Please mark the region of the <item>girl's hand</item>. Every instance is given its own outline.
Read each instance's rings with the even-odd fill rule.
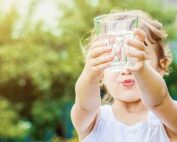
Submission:
[[[83,72],[87,74],[87,77],[90,77],[91,80],[94,81],[98,82],[103,77],[103,73],[104,69],[105,69],[110,66],[111,62],[113,59],[113,55],[111,54],[112,48],[108,46],[108,43],[106,41],[106,37],[96,37],[91,43],[89,49],[86,59],[86,63]]]
[[[136,37],[135,39],[131,39],[127,41],[128,46],[129,44],[128,50],[126,50],[126,56],[133,58],[137,59],[136,60],[135,66],[133,67],[128,68],[130,69],[126,69],[132,72],[140,70],[144,67],[145,62],[148,58],[147,51],[147,46],[145,44],[146,35],[145,35],[144,31],[140,29],[136,29],[134,33]]]

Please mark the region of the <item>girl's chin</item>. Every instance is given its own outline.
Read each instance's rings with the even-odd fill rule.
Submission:
[[[123,100],[124,102],[133,103],[131,102],[136,102],[140,100],[140,98],[136,99],[129,99]]]
[[[138,96],[133,96],[132,95],[128,96],[116,97],[116,99],[117,99],[124,102],[135,102],[140,100],[140,97]]]

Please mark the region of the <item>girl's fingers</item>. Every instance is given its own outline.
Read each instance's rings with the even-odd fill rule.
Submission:
[[[95,58],[101,55],[101,54],[108,53],[112,51],[112,48],[108,46],[100,46],[102,47],[98,47],[91,50],[90,51],[88,54],[89,57],[94,58]]]
[[[104,35],[99,35],[101,36],[97,36],[94,42],[93,40],[90,46],[89,51],[91,53],[87,53],[91,56],[90,57],[94,58],[106,52],[112,51],[110,50],[112,49],[111,46],[114,42],[115,43],[116,40],[115,37],[108,36]]]
[[[135,29],[134,33],[136,36],[136,38],[144,43],[144,42],[146,38],[145,32],[141,29]]]
[[[105,38],[105,35],[98,35],[94,36],[91,40],[92,43],[97,41],[102,40]]]
[[[102,35],[95,36],[95,37],[91,39],[91,41],[89,45],[90,48],[88,49],[92,49],[96,47],[97,47],[97,41],[98,43],[99,41],[98,46],[100,46],[100,42],[103,42],[103,45],[108,45],[109,44],[109,40],[110,41],[114,42],[115,41],[115,37],[114,36],[106,35],[100,34]]]
[[[97,41],[93,43],[89,49],[90,50],[94,49],[94,48],[103,46],[107,46],[107,42],[105,41]]]
[[[137,50],[128,50],[130,51],[126,51],[126,55],[129,57],[138,58],[138,60],[144,60],[148,59],[148,58],[147,54],[143,51]]]
[[[144,51],[145,49],[144,43],[136,39],[131,39],[130,41],[130,38],[127,42],[128,45],[134,48],[137,48],[139,50]]]
[[[114,57],[114,55],[110,54],[105,54],[107,55],[100,56],[96,58],[94,58],[91,60],[91,64],[92,66],[96,66],[101,64],[105,64],[104,63],[112,61]]]
[[[131,72],[135,72],[142,68],[144,63],[145,62],[140,62],[136,64],[134,64],[136,65],[128,68],[127,71]]]
[[[91,43],[102,40],[110,39],[108,40],[112,39],[116,39],[114,38],[116,37],[108,35],[104,34],[102,34],[94,36],[91,40]]]
[[[107,68],[111,65],[111,62],[105,62],[107,63],[96,65],[98,66],[94,66],[93,65],[92,70],[98,71],[99,70],[103,70]]]

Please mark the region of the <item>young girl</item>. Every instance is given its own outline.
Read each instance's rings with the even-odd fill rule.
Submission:
[[[163,41],[165,39],[166,35],[162,29],[162,25],[158,21],[154,20],[146,13],[138,10],[129,11],[119,12],[119,13],[137,16],[141,22],[138,27],[134,32],[136,38],[126,41],[131,50],[127,50],[126,55],[136,59],[135,67],[130,68],[123,72],[108,72],[103,70],[110,66],[110,64],[113,59],[113,55],[107,53],[111,53],[111,49],[105,41],[105,37],[100,36],[96,36],[93,38],[88,46],[88,50],[86,58],[86,63],[82,72],[75,86],[76,96],[75,103],[71,111],[71,116],[73,124],[78,134],[80,141],[85,142],[177,142],[177,102],[170,97],[167,87],[163,78],[164,74],[168,73],[168,69],[171,62],[171,58],[167,51],[167,47],[164,46]],[[107,104],[101,105],[100,88],[100,80],[101,82],[106,94],[104,98]]]

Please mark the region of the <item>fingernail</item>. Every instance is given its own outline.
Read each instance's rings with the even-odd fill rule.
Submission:
[[[128,38],[125,42],[126,44],[130,44],[131,40],[129,39]]]
[[[113,49],[109,46],[106,46],[107,51],[108,50]]]
[[[128,57],[130,56],[128,51],[127,53],[126,51],[125,55]]]
[[[111,47],[110,46],[106,46],[105,48],[105,52],[107,52],[111,50]]]
[[[135,32],[139,30],[136,28],[133,29],[134,33]]]
[[[125,54],[128,54],[128,51],[126,49]]]

